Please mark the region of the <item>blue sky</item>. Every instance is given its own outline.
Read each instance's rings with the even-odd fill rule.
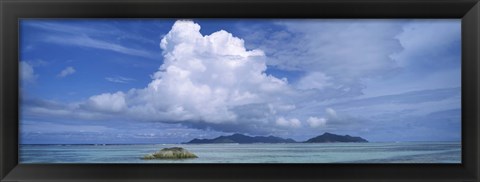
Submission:
[[[198,138],[210,138],[233,133],[242,133],[250,135],[273,135],[291,138],[301,141],[327,132],[360,136],[372,141],[459,141],[461,137],[460,71],[461,59],[461,41],[460,20],[333,20],[297,20],[197,19],[191,20],[153,19],[25,19],[20,21],[21,108],[20,133],[21,143],[176,143]]]

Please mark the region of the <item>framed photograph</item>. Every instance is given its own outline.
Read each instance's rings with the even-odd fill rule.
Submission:
[[[0,5],[1,18],[0,105],[0,181],[307,181],[440,181],[462,182],[479,180],[479,82],[480,6],[476,0],[394,1],[333,1],[311,0],[297,2],[272,0],[260,1],[209,0],[195,1],[76,1],[21,1],[3,0]]]

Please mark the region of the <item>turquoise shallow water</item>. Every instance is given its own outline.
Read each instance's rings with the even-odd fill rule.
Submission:
[[[179,144],[137,145],[21,145],[19,148],[20,156],[20,163],[461,163],[461,144],[457,142],[409,142],[405,143],[326,143],[310,144],[306,143],[284,144]],[[144,160],[140,159],[143,155],[155,152],[163,148],[174,147],[182,147],[196,154],[200,158],[181,160]]]

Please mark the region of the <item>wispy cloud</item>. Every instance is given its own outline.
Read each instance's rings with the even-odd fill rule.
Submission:
[[[32,22],[26,25],[40,29],[68,34],[75,35],[79,35],[102,36],[113,36],[117,40],[132,40],[143,43],[148,44],[157,44],[158,40],[153,40],[137,34],[128,33],[114,26],[107,24],[96,24],[93,26],[80,26],[70,25],[62,23],[42,22]],[[109,31],[102,31],[107,30]]]
[[[134,79],[120,76],[115,76],[113,77],[107,77],[104,79],[110,82],[117,83],[128,83],[132,81],[134,81]]]
[[[154,58],[153,54],[147,51],[138,49],[130,48],[117,44],[101,40],[95,39],[85,35],[81,35],[83,36],[50,36],[45,38],[46,41],[49,42],[58,44],[69,45],[79,46],[84,47],[100,49],[112,51],[119,53],[130,55],[143,57],[148,58]]]
[[[143,43],[148,43],[150,44],[154,41],[137,35],[132,35],[120,30],[114,26],[104,25],[98,25],[94,28],[90,28],[87,26],[75,26],[66,24],[47,22],[33,22],[26,25],[44,30],[48,32],[54,32],[54,34],[49,34],[45,37],[44,41],[57,44],[79,46],[99,49],[108,50],[124,54],[149,58],[154,58],[153,54],[144,50],[127,47],[116,42],[119,40],[128,39]],[[102,31],[97,27],[101,26]],[[103,31],[104,30],[110,30],[108,31]],[[105,40],[107,39],[112,41]]]
[[[60,77],[65,77],[73,74],[77,71],[72,67],[68,67],[66,68],[60,72],[57,76]]]
[[[33,23],[28,23],[29,26],[49,31],[61,32],[69,34],[93,34],[108,33],[111,31],[99,31],[98,29],[94,29],[78,26],[74,26],[63,24],[58,23],[42,22],[31,22]]]

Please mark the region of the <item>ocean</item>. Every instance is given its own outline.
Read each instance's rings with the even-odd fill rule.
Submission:
[[[461,163],[461,146],[460,142],[401,142],[399,143],[309,143],[275,144],[159,144],[133,145],[19,145],[19,163],[141,163]],[[194,159],[172,160],[142,160],[141,157],[167,147],[182,147],[197,155],[199,157]]]

